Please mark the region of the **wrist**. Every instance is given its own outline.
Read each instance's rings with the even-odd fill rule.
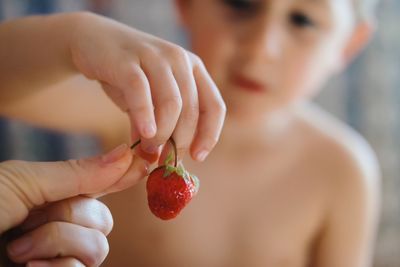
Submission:
[[[75,63],[74,56],[75,56],[74,52],[74,48],[75,44],[79,41],[79,27],[82,23],[83,17],[87,16],[86,12],[73,12],[69,13],[65,13],[55,16],[59,16],[56,19],[60,21],[60,25],[61,25],[60,29],[62,32],[63,43],[66,45],[63,47],[65,58],[65,62],[67,63],[70,70],[77,74],[79,71]]]
[[[91,62],[90,57],[94,51],[92,47],[94,45],[96,45],[97,40],[93,40],[92,32],[93,33],[98,31],[98,20],[100,16],[86,11],[80,11],[78,12],[68,13],[66,19],[70,20],[69,27],[68,41],[67,41],[70,60],[73,67],[75,71],[81,74],[90,79],[94,79],[96,78],[90,70],[92,66],[90,62]]]
[[[52,15],[45,17],[49,20],[48,22],[54,32],[53,36],[57,36],[56,39],[59,40],[59,45],[63,61],[70,72],[76,74],[80,71],[75,63],[76,51],[75,47],[77,43],[81,42],[82,37],[81,30],[82,26],[86,23],[89,17],[94,15],[88,12],[81,11],[79,12],[60,13]]]

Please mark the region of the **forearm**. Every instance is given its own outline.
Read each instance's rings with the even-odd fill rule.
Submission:
[[[61,14],[49,16],[37,16],[24,18],[10,21],[0,24],[0,104],[9,104],[13,101],[18,100],[31,94],[39,90],[66,78],[76,73],[70,53],[69,44],[70,37],[74,29],[76,14]]]

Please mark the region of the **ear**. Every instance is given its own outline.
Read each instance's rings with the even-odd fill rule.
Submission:
[[[179,19],[180,24],[185,27],[188,25],[188,21],[190,0],[175,0],[175,6],[178,13]]]
[[[372,37],[374,32],[375,28],[374,24],[370,22],[360,22],[355,28],[351,36],[344,49],[342,59],[342,65],[343,67],[349,64],[363,49],[368,44]]]

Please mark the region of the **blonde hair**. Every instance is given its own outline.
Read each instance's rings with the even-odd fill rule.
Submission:
[[[375,13],[379,0],[353,0],[356,14],[357,20],[362,21],[368,20],[372,20],[374,19],[376,14]]]

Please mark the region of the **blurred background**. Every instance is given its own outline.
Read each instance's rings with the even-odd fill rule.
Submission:
[[[382,214],[375,255],[375,267],[400,267],[400,121],[400,38],[399,28],[400,0],[381,0],[378,12],[379,28],[375,37],[367,49],[350,67],[346,73],[334,78],[316,100],[320,105],[359,131],[370,143],[378,155],[383,174],[382,189],[383,193]],[[137,28],[185,46],[184,32],[177,25],[172,0],[0,0],[0,19],[7,19],[30,14],[80,10],[85,9],[111,17]],[[0,161],[11,159],[40,160],[60,160],[74,157],[81,157],[99,152],[99,143],[90,136],[68,135],[34,128],[17,121],[10,121],[0,118]]]

